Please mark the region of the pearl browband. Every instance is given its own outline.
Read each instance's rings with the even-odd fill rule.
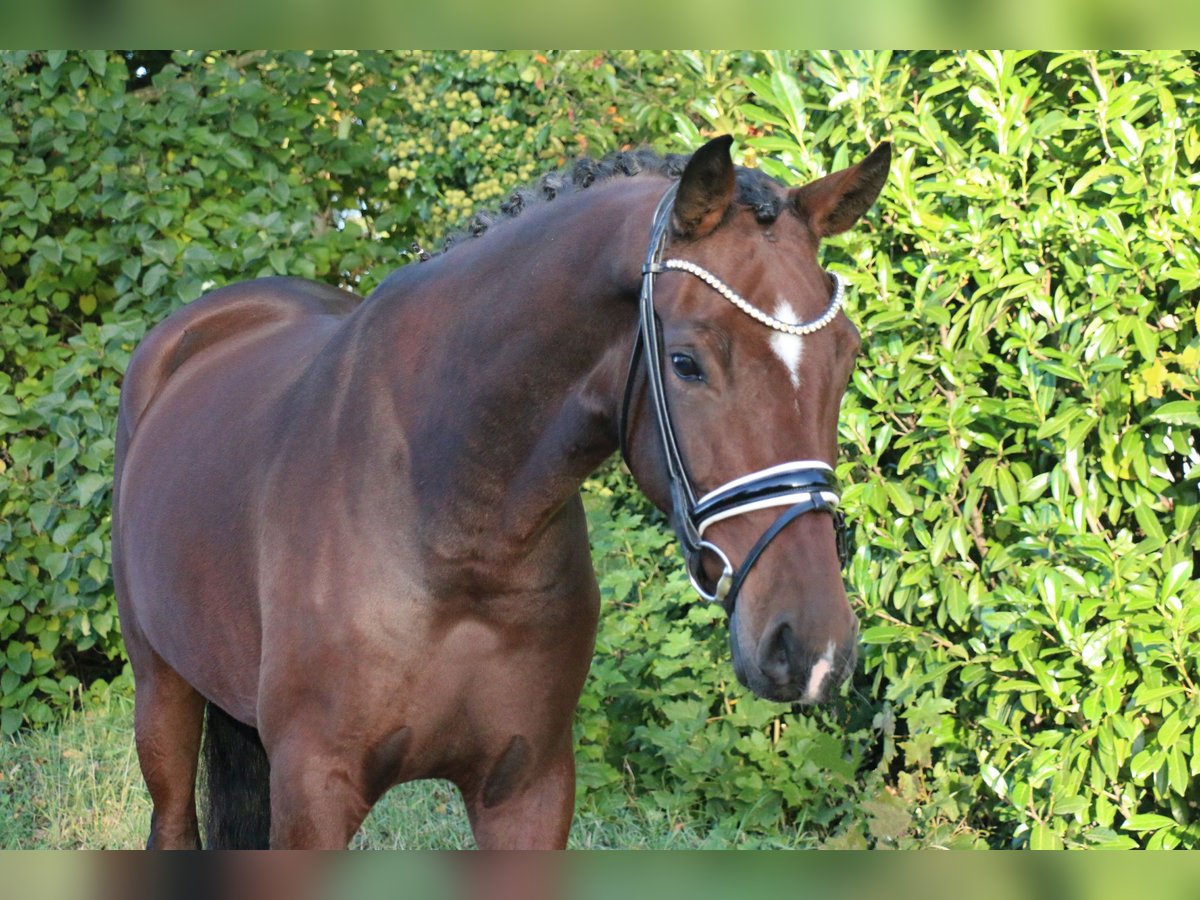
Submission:
[[[818,318],[806,323],[790,323],[769,315],[751,304],[711,272],[692,262],[678,259],[669,259],[659,263],[648,264],[644,272],[650,274],[656,274],[669,270],[683,271],[700,278],[737,308],[757,321],[777,331],[797,336],[809,335],[827,326],[836,316],[844,300],[845,284],[841,276],[836,273],[829,273],[834,280],[834,289],[829,305]]]

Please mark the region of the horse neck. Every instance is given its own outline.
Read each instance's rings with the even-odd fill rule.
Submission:
[[[402,424],[417,503],[447,557],[478,552],[477,540],[516,554],[542,532],[587,476],[616,449],[616,423],[635,326],[638,276],[653,207],[666,184],[659,179],[630,179],[604,185],[529,210],[520,217],[417,268],[410,284],[383,285],[375,308],[390,311],[390,327],[372,330],[400,349],[392,353],[397,418]]]

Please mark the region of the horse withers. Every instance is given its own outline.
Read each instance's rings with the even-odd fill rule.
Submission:
[[[207,772],[208,846],[344,847],[385,790],[413,778],[445,778],[458,785],[480,847],[565,846],[575,797],[571,719],[592,656],[599,603],[578,487],[620,444],[638,485],[671,517],[697,590],[728,608],[735,673],[754,693],[777,701],[819,702],[835,691],[854,666],[857,629],[840,574],[833,479],[838,413],[860,338],[840,308],[842,284],[817,264],[818,241],[850,227],[874,201],[886,177],[890,152],[884,144],[856,165],[791,191],[756,170],[736,168],[722,136],[687,159],[629,152],[579,164],[511,197],[497,223],[427,261],[395,271],[367,298],[295,278],[232,284],[184,307],[150,332],[133,356],[120,397],[112,556],[123,631],[136,681],[136,742],[153,807],[150,847],[199,847],[195,789],[202,732]]]

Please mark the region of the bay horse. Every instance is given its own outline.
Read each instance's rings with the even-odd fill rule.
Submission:
[[[833,478],[839,406],[860,342],[841,307],[842,283],[818,265],[819,239],[846,230],[872,205],[886,178],[891,152],[885,143],[857,164],[791,191],[759,171],[734,166],[728,136],[714,139],[687,158],[628,152],[578,164],[512,196],[483,232],[391,274],[365,300],[328,285],[277,277],[230,285],[185,306],[150,331],[132,356],[120,398],[113,505],[113,567],[123,633],[136,682],[135,745],[154,806],[148,847],[193,848],[201,845],[195,796],[199,755],[207,758],[207,845],[215,847],[345,848],[377,799],[394,784],[420,778],[445,778],[459,787],[478,847],[564,847],[574,809],[572,717],[594,650],[599,597],[579,486],[620,445],[638,486],[671,517],[695,588],[728,609],[735,674],[755,694],[781,702],[820,703],[845,680],[856,659],[857,622],[845,596],[839,563]]]

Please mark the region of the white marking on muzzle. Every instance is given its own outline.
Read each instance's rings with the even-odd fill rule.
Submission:
[[[794,388],[799,389],[799,368],[803,353],[803,339],[799,336],[776,331],[769,338],[770,347],[786,368]],[[774,318],[790,324],[798,324],[799,321],[792,306],[785,299],[780,299],[774,311]]]
[[[805,695],[805,699],[811,702],[817,699],[824,681],[831,671],[835,647],[834,643],[830,641],[824,654],[813,666],[810,672],[810,676]]]

